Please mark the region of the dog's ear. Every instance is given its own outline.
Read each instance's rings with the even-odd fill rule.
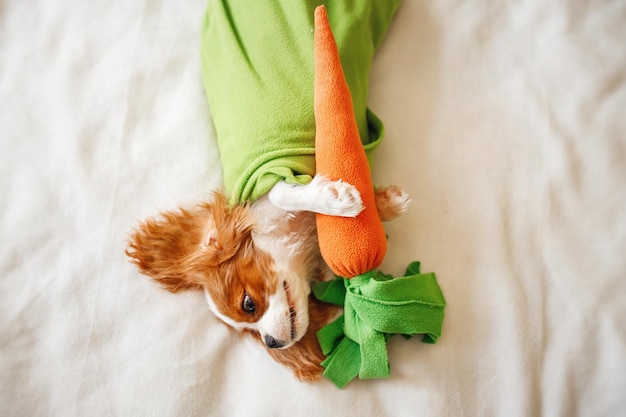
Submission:
[[[217,222],[222,220],[225,214],[219,212],[227,209],[225,197],[220,193],[215,193],[214,201],[200,204],[190,210],[182,209],[170,212],[165,212],[155,218],[150,218],[140,224],[132,234],[127,248],[126,253],[142,273],[149,276],[160,283],[168,290],[172,292],[187,288],[202,287],[201,274],[211,272],[205,269],[215,262],[210,261],[223,251],[222,244],[218,239]],[[198,265],[200,260],[202,265]]]
[[[198,208],[204,218],[201,235],[202,239],[202,250],[197,252],[193,258],[198,267],[208,270],[215,269],[237,255],[250,250],[252,242],[251,238],[254,221],[250,213],[248,204],[230,206],[225,196],[221,193],[215,193],[212,203],[201,204]]]
[[[220,265],[234,257],[241,250],[246,251],[251,244],[252,222],[247,205],[229,206],[227,198],[220,192],[215,192],[211,201],[199,204],[191,209],[180,209],[176,211],[162,213],[159,217],[147,219],[132,234],[126,253],[142,273],[151,277],[172,292],[188,288],[201,288],[209,284],[207,279],[216,274]]]

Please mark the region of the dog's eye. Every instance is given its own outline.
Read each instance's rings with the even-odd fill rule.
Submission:
[[[253,314],[256,310],[256,306],[254,302],[248,294],[245,294],[243,299],[242,306],[243,310],[249,314]]]

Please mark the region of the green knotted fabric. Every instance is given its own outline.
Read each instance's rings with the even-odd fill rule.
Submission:
[[[317,335],[323,351],[327,357],[322,364],[325,368],[324,375],[341,388],[357,376],[362,379],[383,378],[390,377],[386,343],[391,335],[400,334],[408,337],[418,334],[423,334],[423,343],[435,343],[440,336],[444,314],[445,300],[434,273],[420,273],[420,262],[414,262],[408,266],[405,276],[396,278],[377,271],[373,271],[350,279],[340,278],[333,281],[320,283],[314,286],[313,290],[316,297],[322,301],[344,306],[344,314],[336,320],[320,330]]]

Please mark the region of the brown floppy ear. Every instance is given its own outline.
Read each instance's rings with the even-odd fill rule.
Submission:
[[[149,276],[163,285],[167,290],[174,292],[188,288],[201,288],[202,284],[199,279],[198,260],[202,259],[203,268],[210,267],[210,261],[220,250],[220,244],[217,239],[216,222],[216,211],[226,209],[225,203],[226,199],[221,193],[215,193],[214,202],[200,204],[190,210],[182,209],[177,211],[165,212],[155,218],[150,218],[141,223],[132,234],[126,250],[126,254],[142,273]],[[224,217],[220,213],[218,217]]]

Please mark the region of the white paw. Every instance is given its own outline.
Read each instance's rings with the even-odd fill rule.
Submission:
[[[408,211],[411,201],[412,201],[409,195],[402,189],[396,186],[385,187],[377,189],[376,194],[376,202],[379,213],[382,220],[391,220],[404,214]]]
[[[331,181],[324,177],[319,175],[313,178],[319,191],[319,197],[320,203],[319,212],[330,215],[345,217],[356,217],[364,208],[364,206],[359,191],[352,185],[341,180],[335,181]]]
[[[343,181],[332,181],[322,175],[316,175],[308,185],[295,185],[279,182],[273,187],[269,194],[269,201],[275,206],[288,211],[307,211],[335,216],[348,217],[356,217],[364,208],[359,191],[352,185]]]

